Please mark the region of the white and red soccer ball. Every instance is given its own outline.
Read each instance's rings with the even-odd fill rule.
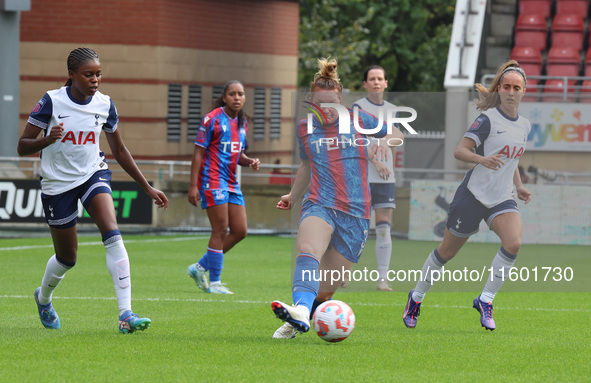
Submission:
[[[355,316],[351,308],[344,302],[337,300],[331,300],[325,302],[318,306],[313,315],[313,327],[318,336],[322,339],[328,342],[339,342],[347,338],[352,332],[355,326]]]

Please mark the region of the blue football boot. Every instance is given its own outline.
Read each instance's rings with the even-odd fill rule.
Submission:
[[[38,310],[41,322],[45,328],[52,329],[60,329],[60,321],[59,317],[56,312],[51,303],[44,305],[39,303],[38,297],[40,291],[40,287],[35,290],[34,295]]]

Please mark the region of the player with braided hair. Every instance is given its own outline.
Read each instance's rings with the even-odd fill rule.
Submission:
[[[95,60],[100,62],[99,56],[93,49],[81,47],[73,50],[68,57],[67,61],[67,65],[68,71],[77,72],[80,65],[87,61]],[[68,78],[64,86],[72,86],[72,78]]]
[[[147,182],[121,138],[118,128],[119,118],[114,104],[110,97],[98,91],[102,75],[99,57],[94,50],[87,48],[77,48],[70,53],[67,64],[69,78],[62,88],[48,91],[33,108],[16,150],[22,156],[41,152],[41,196],[46,220],[49,225],[56,253],[48,260],[41,286],[34,292],[40,318],[44,328],[60,329],[60,320],[52,304],[52,294],[65,275],[76,264],[78,243],[76,226],[79,200],[99,229],[106,252],[107,267],[112,277],[119,308],[119,331],[125,334],[148,328],[151,322],[149,318],[141,318],[131,310],[131,285],[129,259],[117,223],[110,185],[111,174],[104,156],[99,147],[99,135],[104,131],[113,156],[121,166],[155,202],[158,207],[167,208],[168,200],[164,193],[154,188]]]

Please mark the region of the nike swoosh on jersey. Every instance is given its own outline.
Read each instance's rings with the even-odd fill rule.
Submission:
[[[497,131],[497,134],[505,133],[507,131]]]
[[[99,180],[103,181],[107,181],[108,180],[101,177],[99,177]]]
[[[61,119],[70,117],[70,115],[64,115],[66,116],[58,115],[58,119],[59,117]]]

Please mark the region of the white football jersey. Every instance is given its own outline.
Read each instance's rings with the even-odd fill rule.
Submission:
[[[476,153],[485,157],[501,154],[501,159],[506,163],[496,170],[490,169],[477,163],[466,176],[468,180],[467,186],[471,193],[485,206],[490,208],[504,201],[511,199],[514,185],[513,179],[519,160],[525,151],[527,140],[531,127],[530,121],[518,114],[516,118],[512,118],[505,114],[497,107],[483,112],[473,123],[464,136],[475,141],[476,145]]]
[[[368,178],[370,183],[395,183],[394,168],[394,156],[391,150],[388,153],[388,157],[385,163],[391,172],[390,176],[385,180],[379,175],[374,164],[370,162],[368,164]],[[376,104],[372,102],[366,97],[356,101],[353,105],[353,107],[357,105],[361,109],[379,118],[379,114],[380,108],[383,108],[383,119],[386,120],[387,116],[386,108],[395,107],[394,105],[384,100],[381,104]],[[379,141],[376,138],[368,137],[371,141],[368,149],[372,147]]]
[[[52,127],[63,123],[64,133],[62,139],[48,146],[41,151],[41,190],[48,195],[56,195],[72,189],[84,183],[98,170],[108,168],[104,156],[99,147],[99,137],[102,130],[112,133],[117,129],[118,121],[117,111],[110,97],[97,91],[94,96],[83,102],[76,100],[71,96],[69,87],[63,87],[59,89],[48,91],[34,108],[29,117],[27,122],[44,130],[44,136],[48,135]]]

